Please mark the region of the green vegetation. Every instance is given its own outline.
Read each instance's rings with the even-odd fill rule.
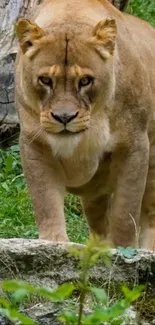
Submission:
[[[101,240],[96,238],[89,241],[88,245],[80,249],[73,247],[70,249],[70,253],[79,259],[80,273],[79,279],[77,283],[65,283],[61,285],[55,290],[44,287],[34,287],[33,285],[13,280],[11,281],[6,280],[1,283],[1,288],[5,293],[9,293],[8,299],[0,297],[0,313],[13,321],[20,320],[21,325],[36,325],[38,324],[17,310],[17,305],[20,309],[20,305],[24,306],[24,300],[30,295],[36,295],[52,302],[67,303],[62,307],[63,311],[58,318],[61,323],[68,325],[100,325],[106,322],[107,325],[118,325],[129,324],[129,319],[125,312],[131,305],[141,297],[144,289],[142,285],[130,289],[125,286],[122,289],[122,297],[114,300],[111,300],[104,289],[92,286],[89,282],[89,269],[99,261],[103,263],[110,263],[110,259],[109,250]],[[85,313],[85,304],[88,296],[92,301],[90,312]],[[68,297],[73,297],[78,294],[78,304],[72,304]]]
[[[155,25],[155,4],[154,0],[130,0],[129,2],[129,6],[127,11],[131,14],[135,15],[147,21],[153,25],[154,27]]]

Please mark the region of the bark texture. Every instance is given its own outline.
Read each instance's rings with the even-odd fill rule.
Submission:
[[[122,11],[126,9],[129,2],[129,0],[109,0],[112,4],[120,10]]]
[[[18,137],[19,133],[19,123],[17,114],[15,110],[14,99],[14,65],[17,49],[17,40],[16,42],[14,27],[16,22],[19,17],[23,17],[29,15],[29,12],[38,4],[40,0],[1,0],[0,3],[0,149],[14,143]]]

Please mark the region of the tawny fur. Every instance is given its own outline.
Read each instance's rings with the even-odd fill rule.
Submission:
[[[35,9],[35,14],[28,20],[20,20],[17,25],[17,33],[19,40],[20,48],[16,63],[16,103],[19,113],[21,124],[21,133],[20,140],[22,161],[26,178],[36,214],[40,238],[55,241],[68,241],[64,216],[64,196],[66,190],[81,196],[85,213],[92,232],[110,240],[114,246],[127,246],[136,245],[139,239],[140,246],[151,249],[155,249],[155,30],[147,23],[139,19],[120,12],[106,0],[46,0]],[[64,129],[64,125],[55,119],[52,114],[60,115],[65,113],[76,116],[66,127],[70,133],[66,134],[61,133]],[[85,76],[91,76],[93,82],[87,87],[78,88],[78,82]],[[53,83],[53,90],[47,85],[41,84],[39,76],[48,77]]]

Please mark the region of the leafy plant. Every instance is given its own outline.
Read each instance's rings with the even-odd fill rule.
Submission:
[[[134,257],[137,253],[137,249],[136,249],[132,247],[124,247],[126,248],[122,247],[118,247],[117,251],[122,254],[125,258],[130,259]]]
[[[75,247],[70,248],[70,254],[79,258],[80,274],[79,280],[76,284],[70,283],[64,283],[55,290],[43,287],[37,287],[23,282],[15,281],[3,281],[1,285],[2,289],[9,292],[13,292],[12,301],[15,302],[11,304],[8,300],[0,297],[0,313],[13,321],[19,319],[22,325],[35,325],[36,323],[19,312],[15,307],[15,303],[22,301],[26,298],[28,294],[36,294],[53,302],[63,302],[76,292],[79,291],[79,304],[78,308],[74,307],[65,311],[62,315],[59,316],[59,320],[64,324],[69,325],[100,325],[106,322],[106,324],[117,325],[124,324],[124,313],[130,306],[134,302],[141,296],[144,286],[137,286],[131,290],[125,286],[123,286],[122,291],[124,298],[117,300],[111,304],[109,301],[108,296],[104,288],[98,288],[89,284],[89,270],[99,261],[106,264],[110,262],[110,253],[108,247],[98,238],[93,238],[89,241],[87,246],[78,249]],[[97,302],[89,314],[85,314],[85,305],[86,297],[91,294],[95,298]]]

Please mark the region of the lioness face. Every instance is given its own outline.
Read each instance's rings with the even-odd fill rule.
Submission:
[[[41,126],[48,134],[59,137],[73,137],[77,139],[81,139],[83,133],[91,127],[93,127],[93,122],[96,113],[100,110],[105,108],[110,97],[114,86],[113,73],[113,56],[116,27],[114,20],[100,22],[92,32],[92,36],[87,37],[76,36],[72,33],[64,33],[47,35],[41,28],[27,20],[21,20],[18,24],[17,31],[24,57],[24,62],[23,81],[27,90],[27,96],[35,98],[36,104],[34,108],[39,116]]]
[[[85,130],[89,127],[92,108],[97,94],[97,88],[93,69],[90,69],[89,65],[84,62],[83,66],[78,59],[78,52],[77,55],[72,50],[73,42],[67,44],[63,41],[55,45],[56,42],[51,40],[47,47],[43,47],[39,54],[34,59],[34,64],[32,74],[33,86],[36,93],[37,93],[40,110],[40,123],[43,129],[52,134],[55,134],[63,136],[68,136],[77,135]],[[64,49],[66,45],[68,49]]]

